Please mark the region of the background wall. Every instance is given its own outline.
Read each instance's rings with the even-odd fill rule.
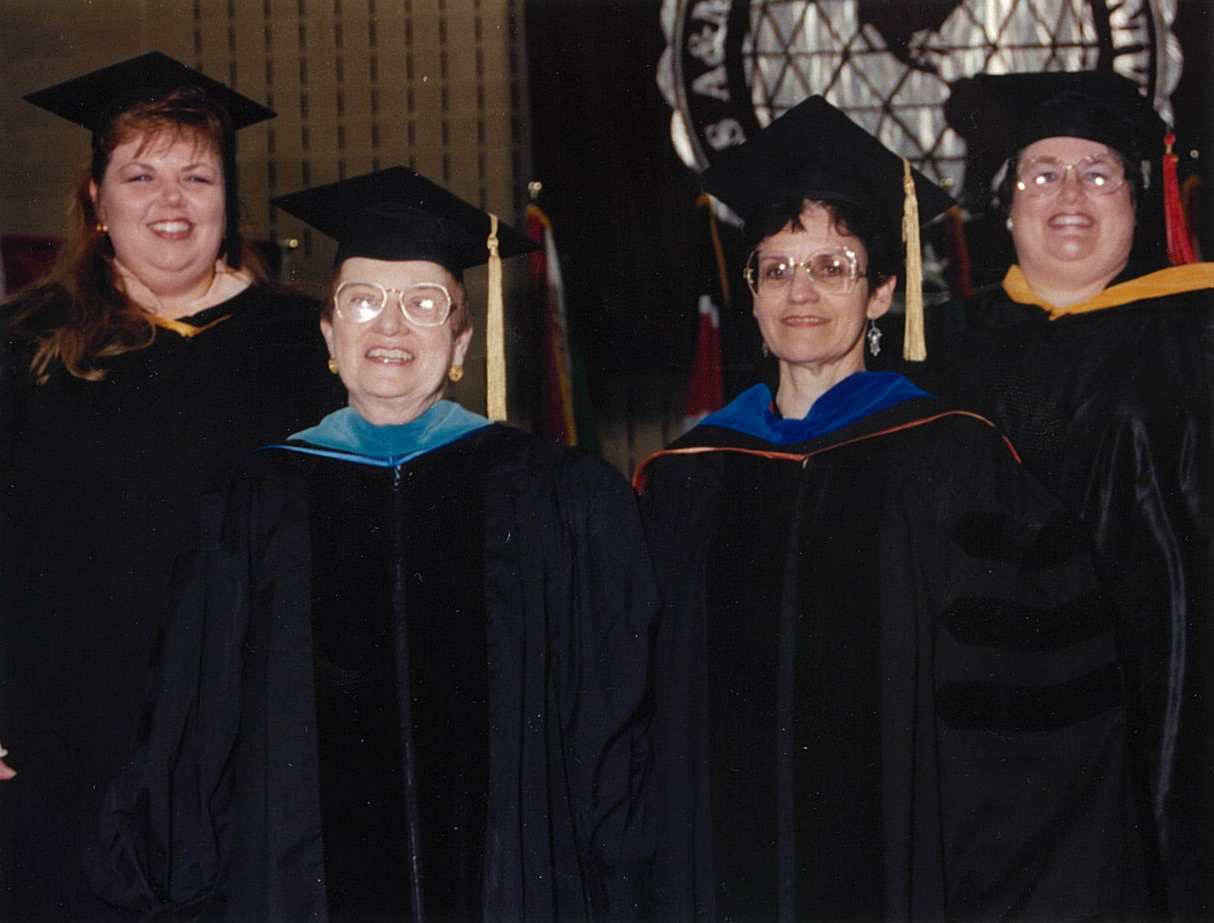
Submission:
[[[160,50],[232,86],[278,112],[278,118],[240,131],[238,167],[246,217],[253,238],[282,243],[284,278],[319,294],[328,276],[335,244],[269,205],[272,196],[403,162],[474,203],[515,222],[525,199],[530,160],[529,117],[522,14],[515,0],[1,0],[0,13],[0,232],[58,236],[64,225],[68,187],[88,152],[89,138],[82,129],[22,101],[23,94],[150,50]],[[476,339],[467,375],[455,396],[483,410],[483,339]],[[483,271],[469,274],[470,297],[483,316]],[[515,294],[525,274],[514,268],[506,278]]]
[[[279,118],[241,132],[242,190],[254,237],[300,244],[286,253],[286,278],[315,290],[328,273],[332,245],[267,205],[273,195],[403,161],[508,220],[521,222],[528,180],[543,181],[539,202],[551,218],[563,265],[571,334],[584,362],[603,455],[625,471],[678,434],[696,334],[696,302],[704,267],[695,219],[696,177],[676,156],[669,139],[670,109],[657,87],[657,64],[666,44],[656,0],[0,0],[0,232],[56,235],[63,226],[65,191],[89,143],[83,131],[20,101],[24,93],[146,50],[161,49],[277,109]],[[1184,152],[1198,151],[1190,169],[1214,157],[1214,0],[1177,0],[1175,34],[1183,47],[1186,69],[1172,98]],[[526,426],[536,419],[540,399],[537,318],[520,261],[507,265],[512,420]],[[721,318],[726,391],[733,394],[759,375],[758,342],[740,279],[733,308]],[[483,337],[476,336],[468,375],[452,395],[475,410],[483,409]],[[1213,184],[1206,184],[1201,229],[1206,256],[1214,255]],[[860,4],[888,24],[897,19],[897,3]],[[483,305],[483,271],[468,276],[473,304]],[[740,244],[725,232],[738,281]]]

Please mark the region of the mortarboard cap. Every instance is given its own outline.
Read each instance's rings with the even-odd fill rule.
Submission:
[[[943,110],[948,124],[965,138],[967,145],[967,197],[977,199],[1005,161],[1018,151],[1036,141],[1051,137],[1077,137],[1101,143],[1123,154],[1132,164],[1155,158],[1162,152],[1165,124],[1133,79],[1108,71],[997,74],[980,74],[955,82]]]
[[[71,79],[48,88],[24,95],[25,100],[90,130],[95,136],[116,116],[136,103],[155,100],[180,87],[195,86],[229,115],[233,128],[239,129],[274,116],[274,112],[231,88],[159,52],[151,52]]]
[[[906,244],[906,333],[903,344],[905,358],[921,362],[926,356],[923,328],[922,265],[918,227],[956,204],[950,195],[822,97],[813,96],[793,107],[741,145],[723,151],[702,175],[703,187],[749,223],[759,210],[783,199],[835,200],[847,202],[866,212],[875,213],[888,234],[900,228]]]
[[[491,225],[491,216],[407,167],[397,166],[274,198],[273,204],[339,242],[335,265],[355,256],[389,261],[424,260],[438,263],[459,276],[464,269],[485,263],[491,257],[487,246]],[[534,242],[507,224],[497,223],[498,254],[504,258],[525,254],[537,248]]]
[[[1177,186],[1176,157],[1171,151],[1172,138],[1162,117],[1132,79],[1110,71],[978,74],[954,83],[943,110],[948,124],[965,138],[968,148],[964,199],[971,205],[987,206],[992,184],[1004,162],[1035,141],[1056,137],[1076,137],[1100,143],[1120,153],[1131,164],[1151,163],[1162,168],[1162,190],[1156,195],[1139,197],[1139,234],[1135,245],[1137,262],[1153,261],[1159,222],[1163,222],[1169,260],[1174,264],[1194,261]]]
[[[813,96],[794,106],[740,146],[723,150],[701,176],[704,188],[746,221],[759,210],[784,198],[841,199],[866,210],[876,209],[888,229],[900,228],[904,212],[904,160],[821,96]],[[947,192],[912,168],[920,222],[926,222],[955,204]]]
[[[271,199],[272,203],[339,242],[334,265],[355,257],[391,261],[424,260],[440,264],[459,277],[464,269],[489,262],[488,303],[486,315],[486,410],[490,419],[507,419],[504,318],[501,286],[501,259],[528,253],[539,248],[531,239],[407,167],[397,166]]]

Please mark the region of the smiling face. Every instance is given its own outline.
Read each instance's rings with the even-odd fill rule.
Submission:
[[[1127,264],[1133,243],[1135,219],[1130,180],[1108,195],[1086,191],[1072,170],[1067,172],[1056,194],[1034,197],[1018,189],[1013,195],[1010,215],[1017,262],[1031,286],[1040,294],[1054,293],[1050,300],[1059,305],[1076,302],[1103,289]],[[1036,157],[1051,157],[1064,163],[1075,163],[1086,157],[1100,156],[1117,163],[1118,155],[1103,144],[1082,138],[1054,137],[1034,142],[1019,153],[1020,164]]]
[[[204,292],[210,284],[225,232],[225,183],[219,151],[193,134],[166,131],[152,136],[140,134],[114,147],[100,183],[90,183],[89,192],[100,220],[106,224],[116,258],[153,293],[164,298],[179,298]]]
[[[820,205],[810,204],[800,213],[801,230],[790,225],[762,240],[756,248],[760,256],[781,255],[802,263],[820,252],[847,248],[855,253],[860,276],[853,290],[844,295],[819,291],[803,268],[798,268],[786,289],[774,295],[755,295],[754,313],[767,348],[780,362],[782,383],[787,372],[796,366],[817,373],[826,372],[835,381],[863,368],[863,343],[867,319],[882,316],[889,308],[896,279],[892,277],[872,290],[864,274],[868,264],[868,253],[861,239],[842,232],[832,212]]]
[[[373,320],[362,324],[343,319],[334,312],[320,322],[330,356],[336,360],[339,375],[348,392],[349,405],[368,421],[377,425],[402,424],[417,418],[441,397],[450,366],[462,363],[472,334],[469,326],[457,335],[454,331],[464,313],[456,307],[444,323],[436,327],[415,326],[405,319],[394,292],[389,292],[385,309]],[[458,304],[465,297],[462,285],[446,268],[428,261],[386,261],[357,257],[343,261],[332,289],[348,281],[374,282],[386,289],[403,290],[418,283],[439,283],[447,289]]]

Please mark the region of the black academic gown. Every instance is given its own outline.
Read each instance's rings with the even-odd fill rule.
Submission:
[[[1135,301],[1051,320],[1043,308],[1016,302],[998,285],[965,300],[928,311],[928,362],[905,364],[902,370],[921,384],[991,417],[1009,434],[1029,469],[1081,519],[1094,538],[1100,564],[1121,609],[1119,638],[1129,691],[1129,728],[1156,912],[1176,920],[1207,920],[1214,916],[1214,290],[1206,289]]]
[[[89,867],[97,891],[143,920],[166,908],[206,907],[206,918],[239,921],[576,920],[635,915],[636,866],[647,857],[637,794],[647,762],[644,728],[636,719],[646,695],[650,627],[658,606],[634,502],[626,481],[601,462],[502,426],[489,426],[393,468],[277,449],[256,452],[204,526],[202,547],[181,565],[163,661],[165,671],[141,753],[111,791]]]
[[[1104,596],[1083,546],[1054,503],[1022,470],[1009,447],[987,422],[922,398],[900,403],[806,443],[782,446],[731,430],[701,425],[643,466],[641,508],[666,607],[656,647],[655,804],[659,819],[652,891],[654,920],[1048,920],[1134,917],[1136,869],[1135,835],[1127,807],[1122,692]]]
[[[161,624],[172,561],[194,530],[198,495],[239,455],[301,428],[335,403],[314,303],[293,295],[254,287],[187,320],[195,325],[217,324],[190,339],[160,328],[152,345],[103,362],[106,379],[90,383],[56,370],[43,385],[33,385],[26,372],[32,347],[0,329],[0,677],[0,735],[20,775],[0,785],[0,919],[13,922],[109,919],[109,911],[91,897],[79,865],[85,834],[94,824],[102,793],[134,747],[153,640]]]

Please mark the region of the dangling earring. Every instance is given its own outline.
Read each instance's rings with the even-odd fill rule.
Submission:
[[[1009,216],[1005,222],[1005,226],[1008,232],[1011,232],[1013,229],[1013,219]]]
[[[869,350],[874,357],[878,356],[880,352],[880,341],[882,336],[882,332],[875,323],[875,319],[870,318],[866,335]]]
[[[763,340],[761,347],[762,354],[764,358],[770,357],[770,351],[767,343]]]
[[[338,365],[337,361],[334,357],[330,357],[327,362],[328,370],[333,374],[338,374]]]
[[[464,374],[464,370],[462,365],[457,364],[451,366],[448,371],[448,377],[451,382],[459,382],[462,378]]]

